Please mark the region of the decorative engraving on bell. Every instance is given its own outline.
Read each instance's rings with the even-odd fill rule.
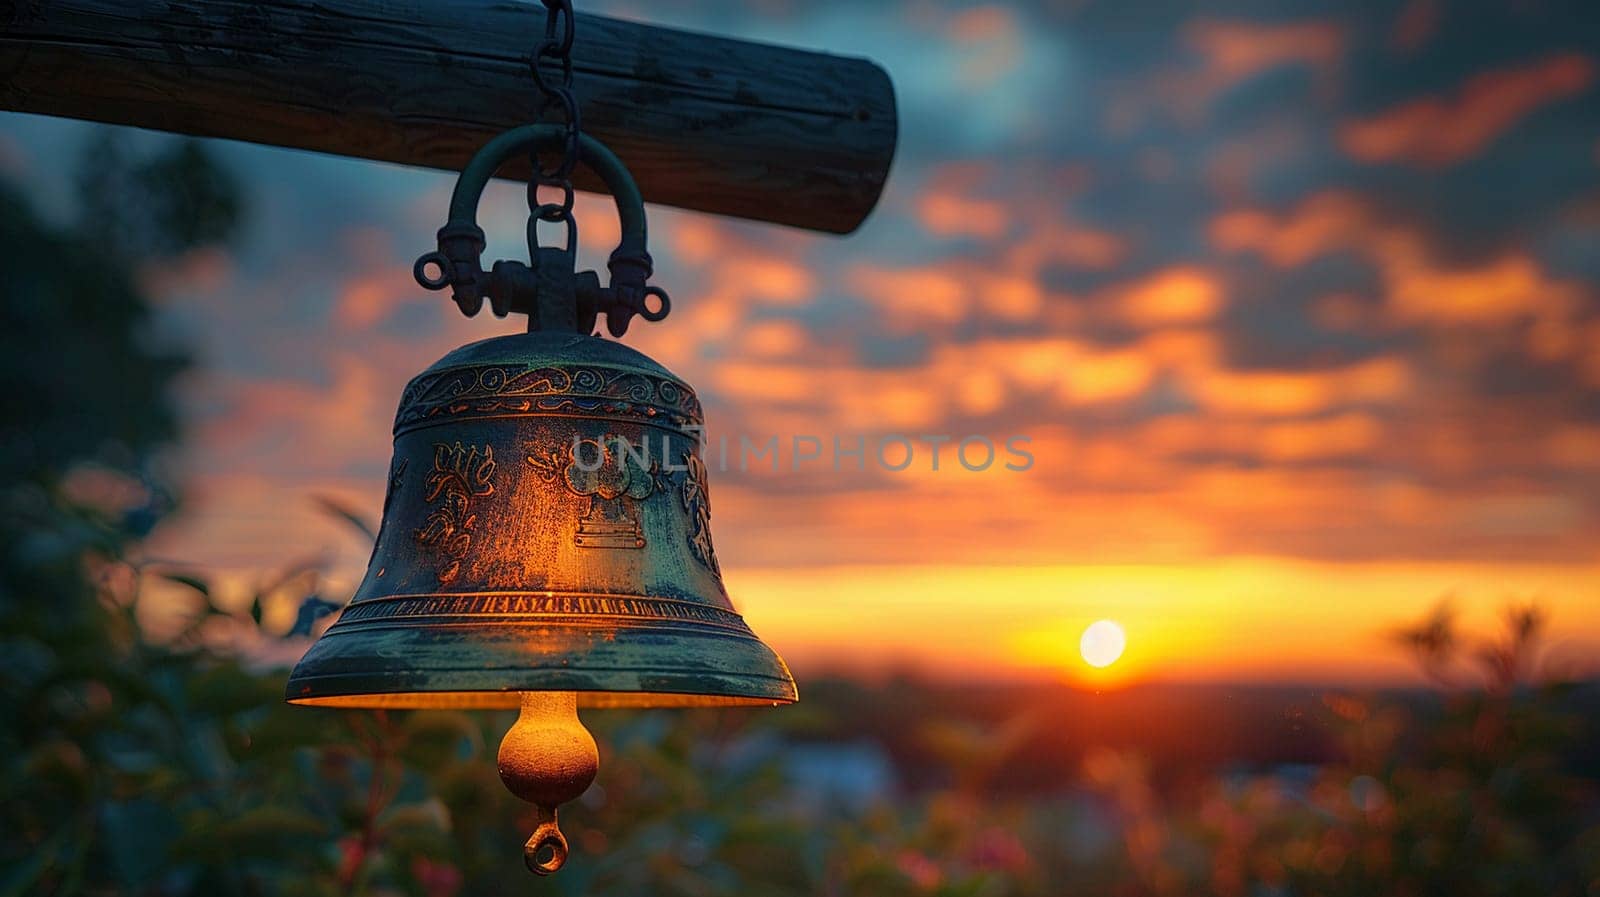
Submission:
[[[651,463],[648,470],[648,443],[636,455],[623,437],[613,433],[597,440],[579,438],[572,447],[562,474],[563,481],[576,493],[589,499],[588,509],[581,518],[573,542],[579,547],[602,548],[643,548],[646,544],[637,513],[636,503],[670,487],[670,479],[663,483],[660,462]],[[593,457],[592,463],[580,460],[585,455]]]
[[[567,332],[537,332],[492,338],[456,349],[405,388],[394,425],[395,454],[382,524],[369,568],[349,607],[295,668],[288,695],[296,703],[400,707],[517,707],[524,691],[573,691],[580,706],[786,703],[795,700],[795,685],[783,662],[750,631],[725,593],[711,542],[709,494],[698,436],[703,422],[699,401],[688,386],[647,357],[619,343]]]

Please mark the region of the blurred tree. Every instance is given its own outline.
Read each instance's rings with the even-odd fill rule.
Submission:
[[[122,665],[136,647],[130,608],[105,605],[105,583],[130,542],[146,534],[170,504],[169,491],[154,473],[153,455],[178,432],[171,387],[186,361],[181,353],[155,344],[149,331],[150,307],[138,284],[135,262],[225,239],[238,223],[242,202],[232,182],[194,141],[179,141],[137,161],[116,150],[96,159],[76,227],[53,227],[42,220],[13,186],[0,184],[0,238],[24,263],[10,266],[0,284],[0,327],[8,335],[0,361],[8,397],[0,406],[0,656],[0,741],[6,798],[0,824],[10,834],[0,846],[0,891],[75,890],[112,873],[104,855],[89,863],[95,831],[106,823],[114,755],[131,749],[108,738],[108,721],[152,699],[136,665]],[[99,226],[110,221],[143,238],[138,246],[111,238]],[[199,210],[199,224],[177,223],[191,210]]]
[[[228,242],[237,236],[245,217],[243,196],[239,180],[196,139],[181,139],[167,144],[161,151],[141,157],[131,154],[124,131],[103,128],[89,141],[79,159],[76,179],[79,209],[78,232],[102,251],[129,265],[172,257],[195,248]]]

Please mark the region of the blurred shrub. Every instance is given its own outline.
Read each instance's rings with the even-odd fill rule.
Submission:
[[[1128,882],[1126,894],[1452,895],[1583,895],[1600,893],[1600,798],[1595,783],[1572,768],[1572,749],[1586,742],[1585,721],[1565,698],[1580,685],[1544,678],[1536,661],[1545,619],[1535,608],[1512,608],[1500,639],[1475,646],[1462,636],[1447,606],[1397,634],[1397,641],[1414,652],[1441,690],[1424,701],[1331,694],[1324,696],[1343,759],[1322,766],[1215,779],[1185,803],[1160,802],[1135,757],[1094,753],[1086,766],[1087,780],[1113,804],[1121,818]]]

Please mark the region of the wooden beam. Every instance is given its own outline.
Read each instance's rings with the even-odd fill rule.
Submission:
[[[526,68],[529,50],[543,35],[544,8],[528,0],[18,0],[0,3],[0,108],[456,170],[493,134],[530,120],[538,96]],[[893,154],[897,127],[893,88],[885,71],[870,61],[760,44],[580,14],[573,54],[584,129],[609,145],[632,168],[646,201],[841,234],[855,229],[878,201]],[[599,182],[581,172],[579,187],[600,190]],[[521,162],[504,174],[525,179],[528,166]]]

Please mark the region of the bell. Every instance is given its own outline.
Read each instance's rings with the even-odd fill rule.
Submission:
[[[455,350],[411,381],[403,393],[394,428],[395,448],[377,541],[364,579],[346,610],[294,669],[288,699],[303,704],[375,707],[517,707],[521,691],[575,692],[580,707],[786,703],[796,699],[795,685],[783,662],[752,633],[726,596],[712,542],[707,474],[700,452],[701,408],[692,389],[661,366],[621,343],[571,333],[536,332],[487,339]]]
[[[795,684],[781,660],[752,633],[726,596],[712,542],[707,472],[700,453],[701,408],[693,390],[663,367],[621,343],[571,333],[541,332],[491,338],[456,349],[412,380],[403,392],[394,427],[395,448],[377,541],[364,579],[346,610],[294,669],[288,696],[293,703],[373,707],[517,707],[521,691],[573,691],[586,707],[786,703],[796,699]]]
[[[597,772],[594,741],[577,721],[576,708],[783,704],[797,700],[795,683],[783,661],[749,629],[724,590],[710,532],[711,503],[701,448],[702,410],[694,390],[655,361],[617,342],[587,335],[597,309],[625,322],[621,302],[653,319],[666,309],[646,310],[639,281],[628,297],[617,286],[643,263],[642,209],[635,229],[624,211],[624,244],[613,257],[613,288],[565,271],[576,287],[551,290],[549,273],[501,261],[490,276],[476,266],[483,236],[478,230],[469,271],[455,251],[477,226],[452,203],[452,220],[440,233],[440,252],[423,258],[442,270],[424,285],[452,283],[464,308],[485,293],[497,306],[528,313],[536,331],[477,341],[451,352],[413,379],[401,395],[381,525],[364,579],[344,612],[294,668],[286,697],[296,704],[374,708],[515,708],[523,714],[500,748],[500,773],[511,791],[539,806],[540,823],[524,854],[538,873],[559,869],[568,851],[555,822],[555,806],[581,794]],[[531,125],[485,148],[489,171],[514,148],[549,139],[548,127]],[[610,181],[619,178],[600,146],[585,138],[585,159]],[[458,189],[476,197],[488,175],[469,166]],[[533,246],[535,264],[556,267],[562,259]]]

